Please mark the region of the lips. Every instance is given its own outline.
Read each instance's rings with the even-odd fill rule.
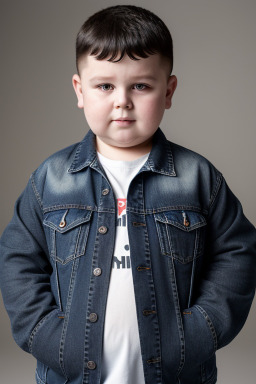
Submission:
[[[136,120],[126,117],[119,117],[119,118],[112,120],[115,121],[134,121]]]
[[[135,121],[134,119],[126,117],[120,117],[116,119],[113,119],[112,122],[114,122],[117,126],[122,127],[128,127],[132,125]]]

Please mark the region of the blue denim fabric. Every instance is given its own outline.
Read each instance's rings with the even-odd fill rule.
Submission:
[[[206,159],[191,151],[168,141],[159,128],[154,137],[152,150],[146,163],[130,184],[127,202],[127,219],[142,358],[146,384],[215,384],[217,375],[215,356],[216,350],[226,345],[238,334],[246,319],[254,296],[256,269],[256,231],[243,214],[240,203],[227,186],[222,176]],[[34,172],[25,190],[16,203],[14,217],[1,237],[0,260],[0,279],[3,298],[11,321],[14,338],[20,347],[33,354],[38,361],[36,379],[39,384],[100,384],[104,319],[115,237],[117,210],[112,188],[96,156],[93,132],[89,131],[83,141],[53,155]],[[91,321],[90,313],[97,314],[96,321]]]

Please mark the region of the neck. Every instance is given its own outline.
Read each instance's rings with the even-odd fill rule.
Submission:
[[[151,137],[148,141],[138,145],[129,147],[118,147],[107,144],[103,142],[96,137],[96,143],[97,151],[104,156],[110,159],[115,160],[131,161],[136,159],[150,152],[152,147],[152,141]]]

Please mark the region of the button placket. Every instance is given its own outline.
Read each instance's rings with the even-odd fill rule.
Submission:
[[[160,333],[158,320],[158,316],[155,309],[157,307],[156,302],[155,288],[154,283],[151,262],[151,251],[149,245],[149,239],[150,233],[147,229],[147,215],[143,216],[137,213],[129,212],[128,218],[130,223],[130,237],[136,239],[130,244],[131,250],[131,258],[134,253],[136,255],[137,269],[136,279],[134,281],[134,285],[135,295],[138,295],[139,305],[140,309],[137,314],[139,321],[139,327],[145,327],[145,333],[142,332],[142,341],[141,345],[142,353],[148,363],[145,368],[145,373],[149,376],[152,383],[162,382],[161,373],[160,361],[158,358],[158,353],[161,349],[160,344]],[[138,206],[144,202],[143,198],[138,200]],[[134,196],[138,195],[137,190]],[[143,196],[143,191],[141,191],[141,196]],[[138,183],[138,191],[140,185]],[[146,336],[150,333],[150,337]],[[143,302],[141,299],[143,296]],[[139,230],[141,234],[138,233]]]
[[[113,239],[112,232],[116,222],[115,213],[115,200],[111,189],[103,178],[99,194],[100,194],[98,204],[100,208],[97,219],[96,233],[96,239],[93,256],[93,260],[91,274],[92,275],[91,282],[90,300],[87,307],[87,316],[86,320],[87,324],[87,340],[89,344],[94,345],[95,350],[101,348],[104,327],[102,326],[104,320],[101,315],[101,311],[102,305],[106,302],[107,290],[101,288],[107,286],[108,271],[110,270],[112,257],[112,243]],[[89,349],[85,353],[87,373],[88,375],[86,382],[91,382],[97,377],[98,361],[94,353],[91,354]]]

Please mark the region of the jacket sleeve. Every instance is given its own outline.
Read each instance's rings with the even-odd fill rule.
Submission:
[[[42,211],[40,205],[40,200],[33,187],[33,179],[32,176],[25,190],[16,202],[14,216],[2,235],[0,242],[0,284],[4,303],[11,321],[12,333],[17,344],[24,350],[33,354],[34,356],[54,369],[60,372],[58,354],[61,329],[60,319],[57,317],[58,309],[54,297],[51,291],[50,278],[52,268],[49,259],[46,241],[42,224]]]
[[[211,357],[216,350],[228,344],[240,331],[246,320],[254,297],[256,281],[256,232],[254,227],[243,214],[241,204],[231,191],[222,177],[217,194],[212,197],[209,211],[207,237],[206,235],[206,246],[204,271],[197,286],[192,307],[184,311],[183,318],[185,338],[186,359],[191,363],[200,356],[201,363]]]

